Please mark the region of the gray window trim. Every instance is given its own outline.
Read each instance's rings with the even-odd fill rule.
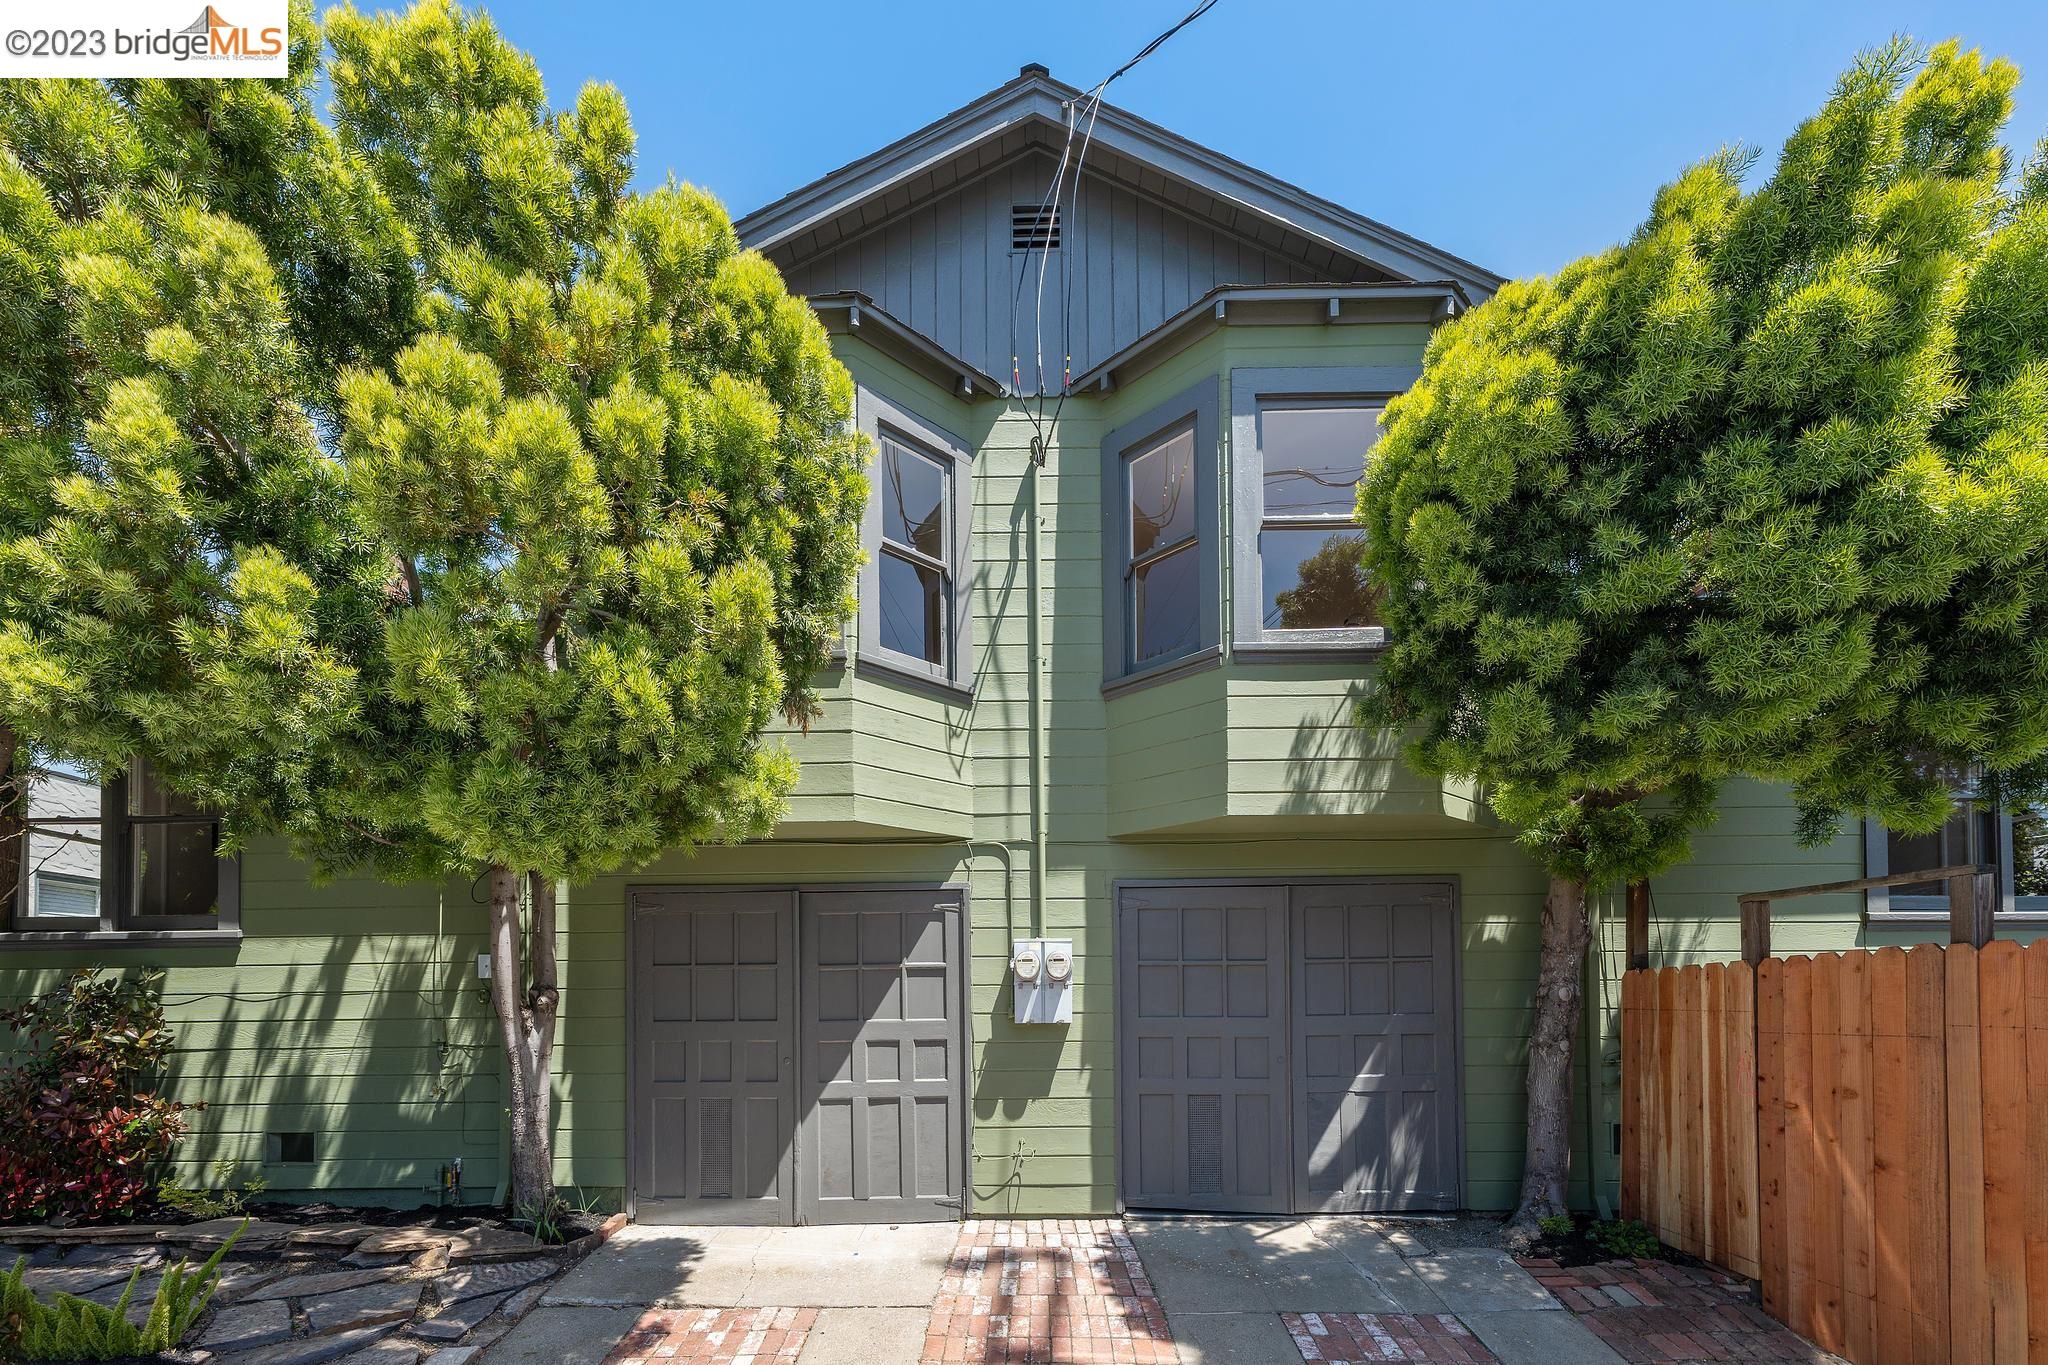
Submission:
[[[1178,669],[1184,662],[1220,648],[1220,528],[1217,499],[1219,456],[1217,429],[1219,407],[1218,378],[1211,376],[1106,435],[1101,446],[1103,566],[1104,690]],[[1130,583],[1126,572],[1131,561],[1126,467],[1131,453],[1186,425],[1193,430],[1196,496],[1195,531],[1198,576],[1202,586],[1196,641],[1180,653],[1148,662],[1141,668],[1133,665],[1129,609]]]
[[[231,943],[240,940],[241,856],[216,857],[216,915],[137,915],[127,913],[130,896],[130,831],[141,825],[203,822],[203,816],[135,816],[127,813],[128,776],[124,772],[101,784],[101,815],[98,820],[52,819],[48,823],[101,825],[102,852],[97,924],[82,917],[31,917],[26,912],[34,870],[27,856],[22,857],[9,919],[0,928],[0,949],[83,944]]]
[[[1420,366],[1329,366],[1231,369],[1232,656],[1260,662],[1296,662],[1323,657],[1368,656],[1387,644],[1384,627],[1266,631],[1261,614],[1259,535],[1264,519],[1263,457],[1259,441],[1259,415],[1262,404],[1274,399],[1313,399],[1383,403],[1412,386],[1421,376]]]
[[[972,507],[972,457],[968,445],[957,436],[864,384],[856,390],[856,423],[879,453],[884,432],[947,466],[948,559],[944,566],[949,591],[947,659],[941,666],[881,646],[879,617],[882,478],[877,464],[863,520],[862,543],[868,552],[859,579],[857,671],[871,671],[935,688],[950,699],[964,700],[972,697],[973,681],[970,592],[969,583]]]
[[[1995,860],[1999,897],[1995,915],[2000,922],[2048,925],[2048,896],[2016,897],[2014,892],[2012,820],[2009,813],[2001,810],[1997,816]],[[1950,917],[1946,896],[1902,895],[1887,887],[1866,890],[1866,915],[1871,922],[1907,927],[1947,926]],[[1875,819],[1865,819],[1863,825],[1866,876],[1890,875],[1886,827]]]

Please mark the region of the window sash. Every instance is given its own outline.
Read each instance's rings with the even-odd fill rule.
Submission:
[[[2048,916],[2048,894],[2022,895],[2015,894],[2013,821],[2011,813],[2001,809],[1990,817],[1992,847],[1974,847],[1981,842],[1977,832],[1979,813],[1966,808],[1957,815],[1963,823],[1967,845],[1961,851],[1953,849],[1948,826],[1937,832],[1941,837],[1940,854],[1946,860],[1987,864],[1994,868],[1998,915]],[[1867,893],[1866,912],[1874,916],[1893,915],[1918,918],[1947,913],[1949,907],[1945,890],[1935,895],[1902,893],[1898,888],[1876,888]],[[1865,821],[1865,862],[1868,875],[1877,876],[1900,870],[1890,867],[1889,832],[1878,820]]]
[[[129,814],[130,777],[124,773],[99,784],[100,814],[95,817],[36,816],[23,821],[24,848],[10,922],[0,928],[18,933],[137,932],[238,929],[239,914],[239,858],[221,858],[217,851],[222,821],[219,817],[187,812],[164,814]],[[133,832],[137,829],[191,825],[211,830],[215,850],[211,914],[143,914],[133,908],[137,887],[132,850]],[[37,867],[28,855],[27,839],[37,830],[67,830],[61,837],[78,839],[68,831],[94,829],[101,859],[96,880],[68,873],[57,874],[81,881],[97,881],[97,914],[56,916],[37,913]]]

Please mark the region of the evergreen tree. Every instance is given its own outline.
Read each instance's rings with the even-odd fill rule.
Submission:
[[[804,720],[816,709],[810,681],[849,608],[864,491],[862,443],[850,428],[852,385],[811,311],[759,254],[742,251],[725,213],[707,194],[677,185],[629,195],[634,140],[622,100],[610,86],[587,86],[570,112],[551,113],[535,66],[481,17],[431,0],[400,16],[330,15],[337,122],[346,147],[366,160],[419,242],[423,332],[387,366],[353,369],[341,384],[347,484],[395,573],[381,638],[360,667],[365,700],[347,782],[321,794],[331,818],[320,861],[484,874],[489,887],[493,998],[510,1064],[513,1201],[543,1207],[552,1192],[550,1073],[557,1014],[556,885],[641,863],[668,849],[766,834],[794,779],[794,760],[758,737],[779,710]]]
[[[351,659],[374,620],[382,576],[346,505],[338,468],[321,450],[317,425],[332,413],[336,364],[391,355],[414,309],[409,234],[362,163],[346,155],[311,107],[319,36],[303,0],[294,12],[291,75],[283,80],[0,81],[0,918],[18,887],[27,776],[35,758],[61,753],[104,773],[144,755],[170,788],[223,810],[230,838],[285,823],[306,804],[326,737],[350,716]]]
[[[2039,791],[2048,737],[2048,174],[2037,159],[2007,192],[1999,140],[2018,73],[1950,43],[1922,56],[1901,41],[1857,60],[1821,111],[1793,133],[1767,183],[1745,194],[1746,155],[1719,154],[1667,185],[1630,241],[1544,278],[1515,283],[1433,338],[1419,385],[1391,405],[1359,501],[1391,639],[1365,719],[1412,726],[1411,760],[1426,772],[1474,777],[1550,873],[1530,1038],[1526,1173],[1515,1230],[1564,1209],[1572,1056],[1588,938],[1586,887],[1645,877],[1685,858],[1725,779],[1742,774],[1791,784],[1809,837],[1831,834],[1848,809],[1921,832],[1947,817],[1958,773],[1981,769],[1990,800]]]

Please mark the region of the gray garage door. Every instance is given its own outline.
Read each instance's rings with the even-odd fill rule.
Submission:
[[[936,1221],[960,1217],[964,1131],[960,992],[948,965],[959,961],[960,903],[958,893],[808,892],[802,896],[804,1008],[801,1088],[806,1100],[798,1182],[803,1222],[812,1223]]]
[[[1326,884],[1125,888],[1118,900],[1120,1167],[1124,1200],[1130,1206],[1251,1212],[1453,1208],[1460,1204],[1455,991],[1455,906],[1449,882],[1379,880]]]
[[[1293,1102],[1296,1208],[1306,1211],[1455,1209],[1459,1200],[1451,889],[1439,883],[1380,883],[1299,886],[1292,890],[1294,935],[1293,1044],[1295,1084]]]
[[[790,894],[774,892],[678,892],[637,896],[635,930],[636,1086],[635,1181],[637,1216],[644,1222],[791,1222],[794,1207],[790,1136],[794,1120],[794,919]]]
[[[1132,1206],[1249,1211],[1285,1211],[1290,1205],[1286,1162],[1285,973],[1286,892],[1279,887],[1195,887],[1125,890],[1119,916],[1121,1139],[1124,1197]]]
[[[959,1218],[964,1156],[964,1026],[959,977],[962,897],[956,889],[915,891],[645,891],[634,894],[633,1172],[636,1215],[642,1222],[751,1224],[933,1220]]]

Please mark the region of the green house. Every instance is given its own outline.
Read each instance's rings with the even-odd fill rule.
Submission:
[[[775,736],[802,760],[801,785],[774,839],[659,862],[562,892],[564,994],[557,1077],[558,1181],[616,1197],[645,1221],[892,1221],[1160,1207],[1252,1211],[1507,1208],[1518,1192],[1523,1066],[1544,879],[1471,787],[1422,779],[1401,763],[1396,736],[1356,727],[1352,711],[1385,635],[1350,546],[1352,496],[1386,400],[1416,380],[1427,337],[1500,284],[1488,271],[1109,106],[1070,144],[1073,89],[1028,66],[1014,82],[741,220],[740,232],[812,300],[859,385],[857,420],[876,443],[860,610],[822,684],[825,713],[806,730]],[[36,785],[24,881],[0,942],[0,996],[17,1000],[81,964],[162,965],[179,1047],[169,1093],[206,1104],[183,1155],[195,1170],[225,1159],[284,1193],[406,1204],[432,1199],[458,1163],[466,1196],[487,1199],[506,1175],[502,1066],[483,985],[482,891],[473,885],[314,884],[281,848],[216,859],[209,818],[177,807],[139,771],[103,788],[55,770]],[[1738,784],[1691,862],[1653,883],[1652,954],[1661,962],[1735,955],[1738,893],[1981,858],[1999,862],[2012,924],[2048,916],[2048,848],[2038,819],[1971,818],[1919,841],[1847,825],[1824,847],[1801,847],[1783,792]],[[1614,896],[1600,898],[1573,1178],[1587,1204],[1614,1197],[1621,936]],[[1795,953],[1938,934],[1939,901],[1911,889],[1787,902],[1774,945]],[[1063,152],[1079,156],[1078,189],[1048,197]]]

